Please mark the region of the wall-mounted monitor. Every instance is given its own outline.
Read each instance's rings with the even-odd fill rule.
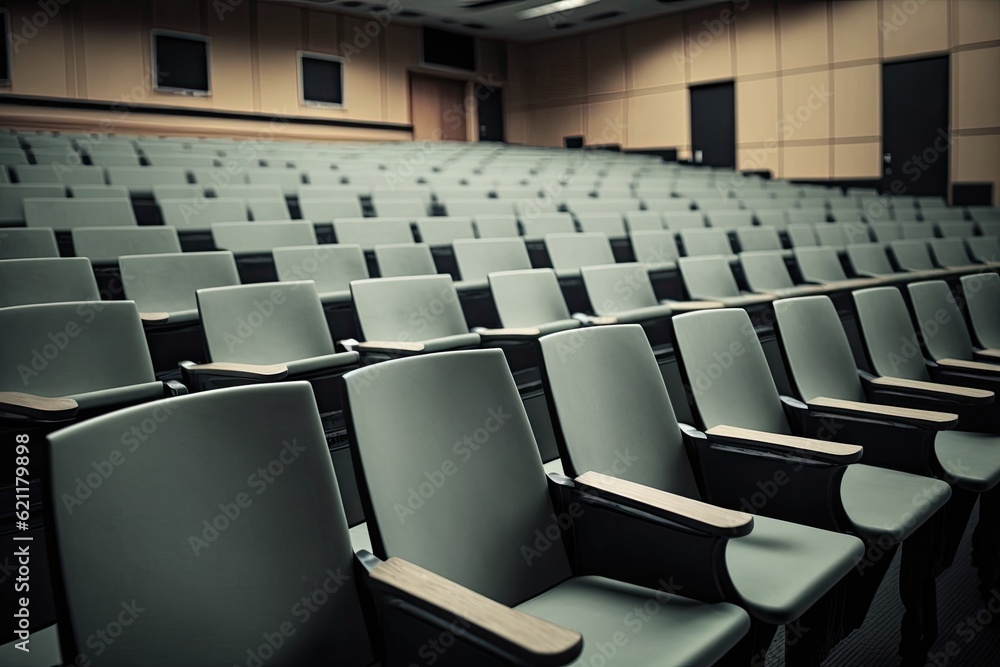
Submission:
[[[477,66],[476,51],[477,47],[476,38],[471,36],[428,27],[423,27],[422,32],[422,60],[424,65],[474,72]]]
[[[344,92],[343,79],[344,61],[339,57],[315,53],[299,52],[299,72],[301,101],[304,105],[337,108],[342,108],[344,104]]]
[[[8,10],[0,8],[0,28],[2,32],[0,47],[0,86],[7,86],[11,84],[10,58],[10,19]]]
[[[210,42],[208,37],[194,34],[155,30],[151,34],[154,90],[192,95],[208,95],[210,91]]]

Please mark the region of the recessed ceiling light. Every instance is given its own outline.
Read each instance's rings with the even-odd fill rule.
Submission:
[[[582,7],[598,2],[600,0],[559,0],[555,2],[530,9],[520,11],[516,14],[519,20],[527,20],[541,17],[557,13],[564,12]]]

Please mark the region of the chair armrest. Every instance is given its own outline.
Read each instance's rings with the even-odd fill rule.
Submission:
[[[169,319],[169,313],[165,312],[140,312],[140,319],[144,325],[160,325],[168,323]]]
[[[759,448],[778,453],[786,453],[805,458],[815,459],[834,464],[845,465],[859,461],[862,457],[863,451],[862,446],[781,434],[770,433],[725,425],[720,425],[710,428],[705,432],[709,439],[721,443],[753,448]]]
[[[671,300],[661,301],[662,305],[668,305],[674,314],[678,314],[703,310],[724,308],[725,306],[722,302],[711,300],[672,301]]]
[[[26,419],[42,421],[62,421],[71,419],[77,414],[79,407],[76,401],[68,398],[46,397],[20,392],[0,392],[0,414]]]
[[[365,341],[357,344],[354,349],[360,353],[416,354],[424,351],[424,347],[423,343],[395,341]]]
[[[583,644],[582,636],[577,632],[506,606],[400,558],[391,558],[372,567],[368,574],[374,585],[389,593],[442,620],[450,626],[459,620],[470,626],[464,630],[509,654],[524,658],[525,665],[565,665],[580,655]]]
[[[987,349],[974,350],[974,356],[982,358],[987,362],[996,362],[1000,363],[1000,349],[987,348]]]
[[[950,369],[962,371],[973,371],[990,375],[1000,375],[1000,364],[946,358],[935,362],[942,368],[948,370]]]
[[[939,399],[965,405],[987,405],[993,403],[996,394],[989,390],[929,382],[884,376],[870,379],[867,383],[876,397],[880,392],[887,391]]]
[[[284,364],[262,365],[245,364],[226,362],[218,362],[196,365],[190,362],[180,362],[184,384],[196,391],[254,383],[277,381],[287,377],[289,370]]]
[[[753,524],[753,517],[746,513],[729,510],[625,480],[590,471],[578,476],[575,481],[583,490],[606,496],[623,505],[708,534],[724,537],[736,537],[750,534]]]
[[[538,328],[499,328],[497,329],[483,329],[478,331],[483,342],[490,342],[496,340],[514,339],[512,340],[536,339],[543,334]]]
[[[826,412],[837,415],[879,417],[929,430],[946,430],[954,427],[958,422],[958,415],[951,413],[912,409],[881,404],[867,403],[822,397],[807,401],[808,409],[821,412]]]

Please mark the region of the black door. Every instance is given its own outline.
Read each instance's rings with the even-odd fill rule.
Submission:
[[[478,101],[479,141],[501,142],[505,141],[503,92],[502,88],[477,84],[475,93]]]
[[[884,64],[882,82],[882,107],[883,191],[894,194],[947,196],[949,176],[949,60],[947,56]]]
[[[691,127],[692,155],[693,161],[698,162],[698,152],[701,151],[701,163],[710,166],[736,168],[735,107],[734,82],[726,82],[701,86],[690,87]]]

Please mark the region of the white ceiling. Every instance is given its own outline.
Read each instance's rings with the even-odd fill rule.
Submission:
[[[392,20],[408,24],[421,24],[470,34],[516,41],[534,41],[593,30],[602,27],[630,22],[654,16],[715,4],[723,4],[717,0],[583,0],[590,3],[583,6],[525,20],[517,16],[523,11],[548,5],[557,0],[263,0],[269,2],[293,5],[371,17],[373,13],[382,10],[382,15],[393,14]]]

